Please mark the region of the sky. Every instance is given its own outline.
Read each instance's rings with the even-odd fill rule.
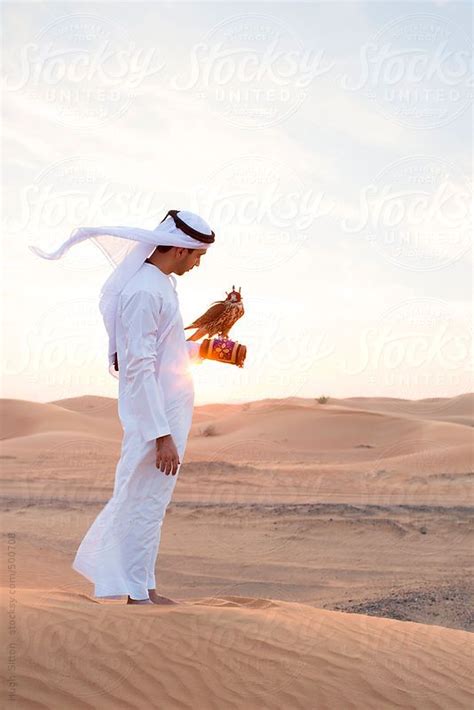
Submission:
[[[465,2],[218,2],[50,2],[2,4],[3,97],[2,102],[2,301],[2,396],[44,402],[83,395],[118,396],[118,383],[107,370],[107,337],[98,308],[98,294],[124,244],[112,239],[109,255],[92,242],[75,245],[62,260],[45,261],[27,249],[30,243],[52,251],[78,226],[129,225],[154,229],[170,208],[197,211],[214,229],[217,239],[195,270],[177,279],[183,321],[188,324],[234,285],[242,289],[245,313],[230,335],[248,348],[244,368],[207,361],[192,368],[197,403],[250,401],[263,398],[384,396],[416,399],[455,396],[471,390],[472,144],[472,4]]]

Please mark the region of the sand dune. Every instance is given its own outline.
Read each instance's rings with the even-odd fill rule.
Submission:
[[[470,653],[472,637],[468,632],[312,608],[302,604],[252,597],[226,596],[192,599],[175,608],[144,608],[100,603],[70,590],[18,590],[15,597],[16,699],[20,707],[95,708],[139,707],[220,709],[226,707],[244,710],[263,708],[293,710],[359,708],[378,710],[390,707],[421,709],[469,708],[471,684]],[[8,603],[8,593],[4,590],[3,605]],[[3,673],[8,668],[4,658]]]
[[[242,404],[197,406],[184,462],[164,525],[158,568],[161,591],[184,602],[176,609],[128,607],[121,601],[100,603],[90,597],[90,584],[71,569],[72,558],[88,526],[111,495],[122,435],[115,399],[87,396],[43,404],[19,400],[3,400],[2,478],[4,527],[15,535],[17,556],[15,600],[16,694],[19,707],[84,708],[139,707],[262,710],[285,708],[311,710],[404,708],[452,710],[470,707],[468,658],[472,654],[469,579],[466,571],[472,567],[472,526],[469,505],[472,500],[473,456],[471,414],[471,394],[445,399],[412,401],[370,397],[332,400],[325,404],[304,398],[271,399]],[[12,599],[7,587],[2,603]]]
[[[454,397],[444,398],[428,398],[417,400],[412,400],[392,398],[374,398],[358,397],[342,399],[331,399],[332,403],[355,408],[388,413],[396,412],[400,414],[428,419],[437,419],[443,421],[453,421],[460,420],[467,425],[474,425],[474,393],[465,393]]]
[[[474,418],[474,393],[464,393],[456,396],[441,398],[428,398],[416,400],[388,397],[358,397],[340,398],[330,397],[326,404],[341,406],[351,409],[360,409],[370,411],[378,411],[384,413],[396,413],[400,415],[415,416],[428,418],[441,416],[445,414],[447,417],[458,416],[464,416],[470,418],[472,422]],[[253,408],[273,406],[285,406],[289,404],[312,407],[319,404],[317,398],[290,397],[286,398],[268,398],[250,402],[245,406],[249,405]]]
[[[84,395],[84,396],[53,401],[49,403],[71,411],[86,413],[89,415],[100,415],[101,418],[111,416],[115,418],[116,414],[117,402],[115,398],[102,397],[93,395]]]
[[[81,410],[67,408],[51,403],[39,403],[25,400],[4,399],[0,401],[0,416],[2,424],[1,439],[11,439],[15,437],[23,437],[43,432],[62,431],[92,433],[105,438],[110,438],[121,436],[121,429],[116,412],[116,406],[100,410],[100,417],[89,414],[83,414]],[[110,416],[103,416],[106,410]]]
[[[399,417],[388,414],[350,409],[336,405],[326,405],[312,408],[295,404],[288,404],[275,407],[271,405],[234,413],[208,420],[206,424],[213,427],[212,437],[215,441],[192,442],[192,453],[199,453],[219,440],[219,445],[230,445],[235,441],[256,441],[261,439],[263,444],[276,443],[282,450],[287,449],[286,456],[294,458],[306,452],[312,454],[322,450],[340,451],[360,447],[379,449],[402,439],[408,440],[443,443],[447,446],[458,446],[471,442],[473,433],[470,429],[449,422],[427,421],[420,419]],[[202,425],[194,425],[193,433],[196,437],[203,434]]]
[[[244,404],[212,404],[195,407],[194,425],[213,424],[218,434],[245,433],[248,428],[261,431],[261,436],[281,436],[287,424],[290,437],[297,430],[303,445],[320,445],[320,440],[313,438],[323,426],[339,435],[341,426],[348,429],[349,435],[357,437],[360,431],[366,431],[381,422],[384,414],[386,421],[402,428],[402,419],[429,421],[434,418],[447,423],[474,424],[474,395],[470,393],[451,398],[413,401],[390,398],[360,398],[332,399],[325,405],[318,404],[314,399],[294,398],[261,400]],[[117,401],[111,398],[92,396],[84,396],[44,403],[7,399],[1,400],[2,435],[3,439],[46,431],[89,431],[92,425],[102,436],[122,436],[117,411]],[[434,416],[432,411],[426,409],[426,403],[435,403],[438,412]],[[440,432],[439,428],[426,425],[426,432]]]
[[[319,404],[315,398],[290,397],[284,398],[269,398],[237,404],[215,403],[197,406],[194,412],[204,418],[215,418],[242,411],[275,409],[292,405],[309,408],[329,406],[336,406],[351,409],[384,413],[394,413],[398,416],[412,416],[427,419],[431,418],[448,421],[458,418],[462,418],[474,425],[474,393],[464,393],[456,396],[444,398],[429,398],[417,400],[383,397],[365,397],[335,398],[331,397],[326,405]],[[53,401],[49,403],[68,410],[90,414],[110,415],[115,416],[116,410],[116,399],[91,395]]]
[[[316,502],[322,495],[324,501],[337,500],[341,494],[349,501],[366,500],[367,493],[393,496],[398,486],[401,496],[395,502],[405,502],[410,490],[431,504],[445,500],[450,504],[465,501],[467,479],[461,487],[452,487],[453,479],[434,479],[434,475],[464,475],[473,470],[473,428],[449,422],[390,413],[390,401],[378,402],[367,400],[365,406],[386,407],[387,411],[360,409],[362,397],[351,408],[344,404],[318,404],[311,400],[292,398],[286,400],[267,400],[247,405],[208,405],[197,407],[185,456],[185,466],[190,470],[193,464],[208,463],[208,468],[201,471],[200,494],[203,500],[208,498],[210,489],[231,487],[235,498],[242,500],[275,500],[278,491],[278,500]],[[82,397],[55,403],[44,404],[19,400],[2,400],[4,429],[2,445],[3,473],[14,481],[40,481],[45,475],[60,479],[75,458],[85,459],[80,478],[84,484],[90,474],[86,460],[94,456],[111,484],[120,449],[122,432],[114,400],[100,397]],[[471,399],[471,395],[449,399],[447,406],[465,417]],[[234,467],[225,481],[219,480],[219,472]],[[258,469],[267,472],[255,487],[255,473]],[[297,491],[294,485],[295,475],[298,481]],[[217,465],[217,477],[212,469]]]

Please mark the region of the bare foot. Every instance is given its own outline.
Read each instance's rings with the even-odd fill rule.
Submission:
[[[153,588],[152,590],[148,590],[150,600],[153,604],[172,605],[179,604],[179,603],[167,597],[158,594]]]
[[[127,599],[127,604],[150,604],[154,603],[149,599],[150,598],[139,600],[132,599],[129,595]]]

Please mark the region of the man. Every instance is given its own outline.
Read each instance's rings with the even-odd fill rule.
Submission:
[[[34,247],[35,252],[46,258],[58,258],[73,244],[84,239],[110,235],[137,240],[138,244],[123,260],[103,286],[100,307],[109,336],[109,364],[118,367],[119,385],[118,410],[124,433],[120,459],[116,467],[113,495],[87,532],[77,551],[72,567],[94,583],[96,597],[127,596],[128,604],[172,604],[176,602],[156,592],[155,565],[159,549],[162,523],[176,483],[191,426],[194,401],[194,389],[189,367],[190,362],[200,360],[199,343],[186,340],[173,273],[180,276],[197,266],[216,236],[207,223],[195,213],[171,210],[154,231],[123,227],[80,228],[57,251],[49,255]]]

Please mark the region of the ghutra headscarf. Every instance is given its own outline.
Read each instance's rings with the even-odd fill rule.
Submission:
[[[34,253],[46,259],[59,259],[75,244],[90,238],[94,239],[111,236],[138,242],[116,266],[101,288],[99,306],[109,338],[108,356],[109,372],[115,377],[114,365],[116,352],[116,314],[120,293],[144,262],[153,252],[158,245],[180,247],[195,249],[207,249],[215,240],[215,235],[207,223],[198,214],[181,210],[169,210],[167,214],[154,230],[125,226],[81,227],[74,230],[69,238],[56,250],[48,253],[33,245],[28,246]]]

